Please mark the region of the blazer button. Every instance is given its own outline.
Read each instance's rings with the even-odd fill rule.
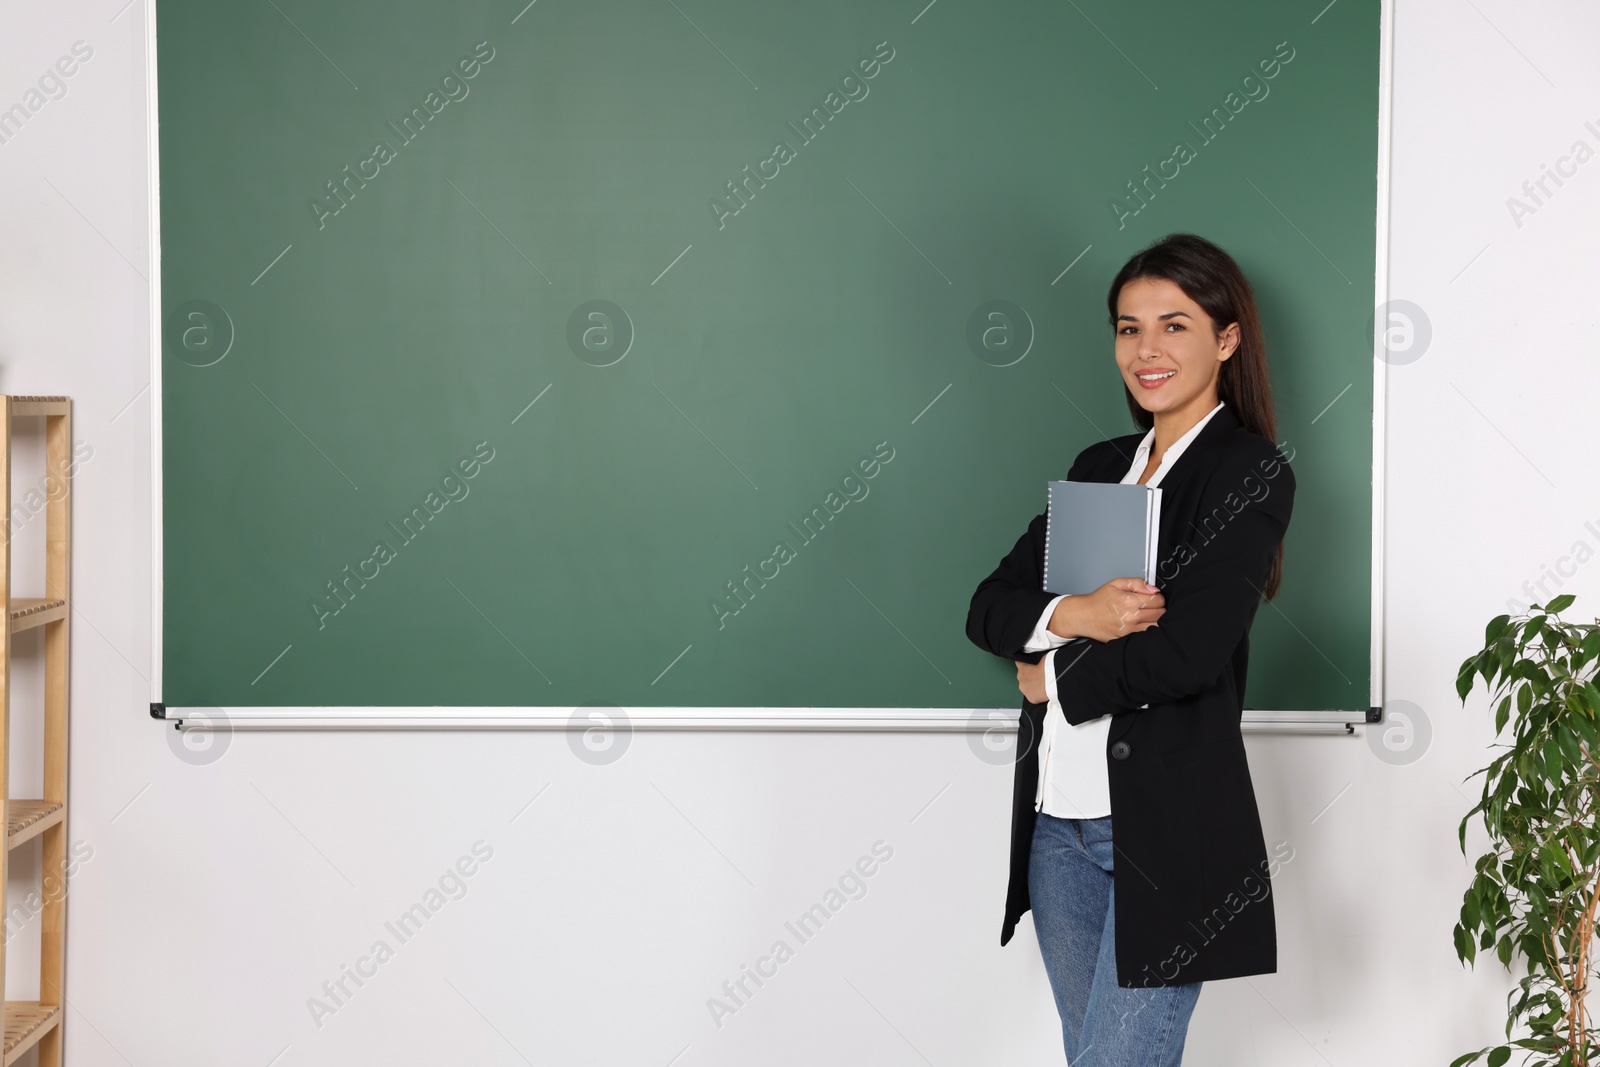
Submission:
[[[1127,759],[1131,752],[1131,747],[1127,742],[1119,740],[1113,744],[1110,751],[1112,756],[1117,759],[1122,760]]]

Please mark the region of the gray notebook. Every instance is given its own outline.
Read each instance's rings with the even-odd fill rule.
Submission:
[[[1054,595],[1090,593],[1115,577],[1142,577],[1153,585],[1155,579],[1161,488],[1135,484],[1051,480],[1048,484],[1047,532],[1044,565],[1044,590]]]

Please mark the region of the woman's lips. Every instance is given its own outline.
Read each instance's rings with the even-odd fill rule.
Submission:
[[[1175,375],[1176,371],[1168,371],[1163,377],[1152,380],[1148,380],[1140,375],[1147,373],[1161,373],[1159,372],[1138,372],[1137,376],[1140,386],[1146,389],[1152,389],[1160,387],[1166,381]]]

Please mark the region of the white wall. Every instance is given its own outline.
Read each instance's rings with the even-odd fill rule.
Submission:
[[[112,1065],[569,1062],[710,1065],[815,1063],[1044,1064],[1060,1061],[1056,1018],[1028,922],[1008,950],[998,948],[1010,769],[976,760],[962,736],[636,735],[625,759],[599,768],[578,760],[561,734],[243,734],[210,766],[180,760],[146,710],[150,666],[149,335],[151,257],[143,1],[8,5],[0,38],[0,106],[7,106],[78,39],[95,55],[0,154],[0,390],[72,394],[79,438],[95,450],[76,480],[71,837],[94,849],[72,882],[69,905],[67,1050],[73,1067]],[[1386,687],[1423,711],[1432,739],[1409,764],[1381,761],[1364,738],[1253,736],[1248,743],[1269,839],[1295,846],[1277,883],[1280,973],[1208,986],[1190,1032],[1190,1067],[1437,1064],[1498,1037],[1509,978],[1492,964],[1468,972],[1455,961],[1450,934],[1469,869],[1454,840],[1490,739],[1480,696],[1462,710],[1450,683],[1488,618],[1579,540],[1600,549],[1600,495],[1593,472],[1600,161],[1589,163],[1519,228],[1505,200],[1600,124],[1599,12],[1579,2],[1415,0],[1399,7],[1396,40],[1392,295],[1424,307],[1434,336],[1424,357],[1390,372]],[[719,1030],[704,1003],[878,839],[895,850],[856,899]],[[452,900],[319,1029],[306,1001],[387,932],[384,928],[480,839],[494,850]],[[14,773],[24,789],[37,761],[37,644],[19,640]],[[7,988],[29,991],[37,925],[12,939]],[[1583,565],[1565,587],[1590,612],[1600,592],[1600,565]],[[41,554],[36,528],[17,537],[19,593]],[[39,877],[35,848],[14,864],[13,896]],[[18,456],[18,486],[37,469],[37,441]]]

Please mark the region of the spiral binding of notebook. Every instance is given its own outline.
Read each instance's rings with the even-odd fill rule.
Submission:
[[[1042,576],[1043,587],[1048,591],[1050,570],[1049,565],[1049,555],[1051,539],[1051,524],[1054,514],[1053,494],[1050,486],[1047,482],[1047,496],[1046,527],[1044,545]]]

